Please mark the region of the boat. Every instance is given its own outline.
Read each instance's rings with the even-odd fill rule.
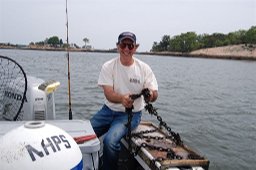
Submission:
[[[89,120],[57,120],[55,114],[55,107],[54,94],[60,83],[54,80],[50,80],[46,81],[32,76],[27,76],[22,67],[15,61],[8,57],[0,56],[1,63],[0,78],[1,82],[0,95],[0,116],[2,116],[0,124],[0,146],[1,150],[0,159],[1,165],[7,165],[0,168],[7,169],[13,168],[16,169],[26,169],[33,166],[32,151],[30,152],[23,144],[23,150],[16,144],[19,143],[35,143],[35,141],[23,141],[28,138],[24,133],[25,138],[18,137],[11,141],[5,142],[5,138],[10,133],[17,133],[11,136],[18,136],[23,133],[18,130],[23,128],[28,131],[33,131],[38,130],[39,134],[35,135],[42,147],[42,141],[48,138],[51,143],[50,137],[60,135],[58,134],[51,134],[49,130],[44,130],[45,127],[51,126],[59,128],[69,135],[72,141],[74,140],[80,149],[82,156],[82,166],[79,159],[75,168],[70,167],[67,169],[78,169],[82,167],[82,169],[95,170],[102,168],[102,140],[103,137],[97,138],[94,132]],[[171,129],[158,114],[155,108],[147,101],[145,109],[151,114],[155,116],[159,122],[158,126],[150,122],[142,121],[135,130],[129,132],[129,126],[127,126],[128,130],[128,135],[122,139],[122,149],[119,160],[119,169],[149,169],[156,170],[167,169],[171,170],[180,169],[185,169],[208,170],[210,161],[196,152],[191,148],[184,144],[179,134],[172,131]],[[51,142],[56,144],[52,146],[52,151],[44,156],[40,156],[39,151],[35,152],[34,159],[48,160],[56,151],[62,140],[57,137]],[[10,152],[9,151],[3,152],[3,148],[8,148],[2,144],[7,142],[10,149],[17,147],[17,149],[11,153],[12,157],[8,159],[6,157]],[[60,157],[55,161],[60,163],[63,167],[63,161],[67,157],[62,153],[65,149],[60,149]],[[143,95],[147,95],[147,91],[142,91],[142,94],[135,94],[130,97],[135,99]],[[25,154],[28,163],[24,165],[24,161],[20,162],[16,160],[23,160]],[[25,153],[20,154],[20,149]],[[132,113],[128,118],[132,119]],[[43,137],[40,133],[47,135]],[[35,168],[40,169],[40,166]],[[14,159],[16,161],[9,161]]]

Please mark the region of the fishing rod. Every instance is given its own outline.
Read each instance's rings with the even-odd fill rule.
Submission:
[[[70,82],[70,66],[69,51],[69,43],[68,28],[68,11],[67,4],[67,0],[66,1],[66,26],[67,30],[66,28],[67,45],[66,51],[67,51],[68,68],[68,89],[69,103],[68,102],[69,108],[69,120],[73,119],[72,118],[71,102],[71,97]]]

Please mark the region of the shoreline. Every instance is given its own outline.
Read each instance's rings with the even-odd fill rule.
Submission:
[[[256,56],[251,56],[235,55],[234,56],[228,55],[212,54],[198,54],[184,53],[160,52],[141,52],[137,54],[150,55],[164,56],[171,57],[178,57],[195,58],[200,58],[217,59],[225,59],[242,60],[255,60],[256,62]]]
[[[152,55],[174,57],[178,57],[199,58],[220,59],[224,59],[245,60],[256,60],[256,46],[255,44],[248,47],[247,45],[241,44],[239,45],[235,45],[220,47],[202,49],[194,51],[188,53],[176,52],[170,52],[166,51],[162,52],[138,52],[135,54],[144,55]],[[67,50],[63,48],[45,47],[24,47],[6,46],[0,45],[0,49],[8,49],[29,50],[50,51],[65,51]],[[116,49],[109,50],[93,49],[76,49],[72,48],[68,50],[71,52],[89,52],[108,53],[117,53]]]

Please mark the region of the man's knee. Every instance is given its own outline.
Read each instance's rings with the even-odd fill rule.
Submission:
[[[105,147],[112,150],[112,149],[115,150],[119,150],[120,142],[121,141],[117,141],[113,136],[114,135],[109,135],[107,134],[104,138],[103,142],[104,146]]]

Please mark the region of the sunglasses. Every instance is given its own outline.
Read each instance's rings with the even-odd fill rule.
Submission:
[[[119,45],[121,49],[125,49],[126,47],[127,46],[129,50],[135,49],[134,48],[134,44],[122,43],[119,44]]]

